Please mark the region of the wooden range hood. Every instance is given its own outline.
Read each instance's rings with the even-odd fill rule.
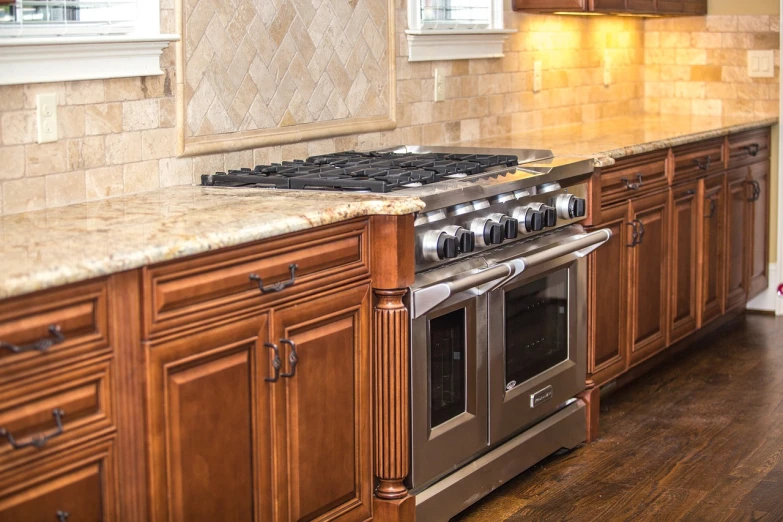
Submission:
[[[690,16],[707,14],[707,0],[512,0],[513,10],[540,13],[584,14],[607,14],[649,16]]]

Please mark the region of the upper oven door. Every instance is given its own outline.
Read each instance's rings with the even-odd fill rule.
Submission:
[[[568,233],[554,234],[526,247],[517,248],[517,255],[503,262],[515,267],[512,275],[493,289],[488,296],[490,439],[493,445],[552,413],[562,404],[584,390],[586,374],[586,255],[611,237],[607,230],[584,234],[579,226]],[[524,248],[532,249],[528,252],[518,252]],[[544,240],[553,242],[542,246]]]

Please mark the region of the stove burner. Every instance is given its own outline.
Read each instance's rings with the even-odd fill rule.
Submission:
[[[203,186],[254,187],[284,189],[347,191],[357,192],[388,192],[417,187],[448,179],[458,179],[484,172],[493,167],[514,166],[518,164],[518,156],[508,155],[432,153],[423,154],[383,152],[361,152],[350,151],[310,157],[306,161],[300,160],[257,166],[253,169],[245,168],[202,175],[201,181]]]

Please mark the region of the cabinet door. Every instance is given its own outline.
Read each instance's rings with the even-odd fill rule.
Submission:
[[[148,347],[148,408],[150,419],[150,493],[152,520],[156,522],[191,522],[195,520],[267,521],[272,519],[270,393],[273,385],[263,380],[270,370],[271,349],[266,348],[268,319],[265,314],[233,321]]]
[[[746,302],[748,290],[749,233],[748,216],[750,191],[747,184],[748,167],[743,167],[727,171],[727,206],[725,250],[727,263],[726,286],[726,310],[729,310]]]
[[[284,372],[294,376],[284,377],[274,386],[284,391],[284,402],[276,416],[275,447],[280,468],[277,474],[277,488],[280,505],[277,521],[327,520],[358,521],[371,517],[372,486],[373,480],[371,464],[372,452],[370,403],[371,397],[371,356],[369,348],[369,318],[370,292],[367,284],[333,293],[274,312],[273,340],[280,346]],[[290,362],[294,349],[298,360],[294,369]]]
[[[698,260],[699,244],[698,237],[701,218],[699,214],[698,182],[691,182],[672,189],[671,193],[670,256],[671,261],[670,272],[670,312],[669,316],[670,342],[674,342],[694,331],[697,326],[697,316]]]
[[[625,7],[625,0],[589,0],[590,4],[590,11],[603,11],[620,12],[624,11]]]
[[[726,210],[726,201],[725,174],[706,178],[702,183],[702,212],[701,267],[701,290],[700,319],[699,324],[703,325],[722,315],[725,303],[725,289],[724,285],[726,265],[726,258],[724,246]]]
[[[628,223],[628,203],[602,210],[602,222],[600,227],[611,229],[612,235],[608,242],[589,255],[588,262],[588,294],[589,298],[588,315],[588,372],[595,383],[600,385],[614,378],[627,368],[628,360],[628,307],[627,294],[629,245],[631,241]]]
[[[769,228],[769,162],[762,162],[751,165],[749,179],[750,183],[749,224],[751,231],[749,236],[752,243],[749,249],[750,255],[749,298],[754,297],[768,288]]]
[[[626,9],[633,12],[654,13],[656,8],[656,0],[626,0]]]
[[[631,212],[632,222],[636,222],[639,230],[639,239],[637,245],[631,249],[630,268],[630,296],[631,346],[630,363],[632,364],[646,358],[665,347],[667,342],[668,308],[667,288],[669,239],[668,228],[669,207],[668,202],[669,195],[667,191],[631,201]]]
[[[657,12],[664,14],[674,14],[683,13],[685,10],[685,0],[657,0]]]

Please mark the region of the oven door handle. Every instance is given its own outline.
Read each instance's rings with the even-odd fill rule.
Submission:
[[[486,290],[490,291],[496,289],[526,270],[568,255],[573,255],[579,258],[585,257],[609,240],[612,234],[610,229],[600,229],[593,232],[578,235],[566,242],[528,256],[521,256],[501,264],[509,267],[509,275],[497,282]]]
[[[413,308],[412,313],[414,319],[420,317],[448,299],[452,296],[467,290],[474,289],[477,296],[487,291],[483,288],[499,279],[504,279],[510,275],[511,267],[502,264],[476,273],[463,276],[449,282],[437,284],[419,289],[413,292],[412,297]]]

